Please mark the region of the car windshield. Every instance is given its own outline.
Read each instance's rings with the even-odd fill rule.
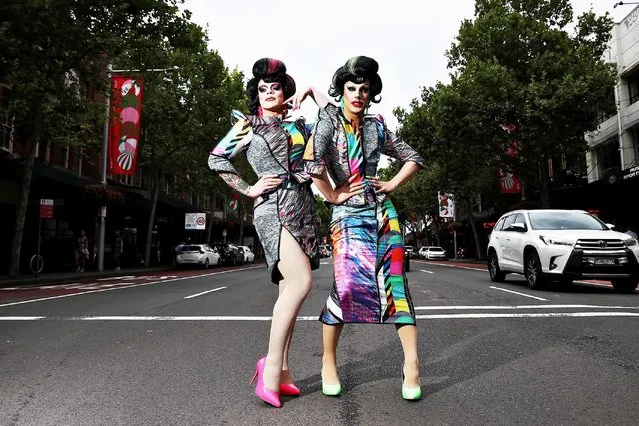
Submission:
[[[593,216],[587,213],[577,212],[550,212],[536,211],[534,212],[529,212],[529,217],[531,224],[531,228],[535,230],[608,230],[608,227],[602,222]]]
[[[192,245],[184,245],[180,250],[180,252],[197,251],[198,251],[202,248],[200,246]]]
[[[443,248],[439,247],[433,247],[429,248],[429,251],[434,252],[442,252],[444,251]]]

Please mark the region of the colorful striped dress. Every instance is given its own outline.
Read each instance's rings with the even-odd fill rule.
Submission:
[[[233,111],[233,117],[236,123],[226,136],[214,147],[209,156],[208,165],[212,171],[238,174],[230,160],[244,151],[248,161],[259,178],[267,174],[277,175],[284,181],[277,188],[256,198],[254,202],[254,223],[256,231],[265,252],[267,267],[273,283],[279,283],[282,277],[277,266],[279,259],[281,233],[283,228],[287,229],[296,240],[310,261],[312,270],[319,268],[319,250],[315,225],[315,199],[311,189],[311,178],[304,170],[302,158],[308,137],[308,129],[303,118],[290,121],[275,117],[245,116],[240,111]]]
[[[320,110],[313,134],[308,142],[305,153],[306,168],[310,175],[320,176],[325,169],[337,187],[344,185],[352,175],[357,175],[365,184],[365,192],[350,199],[341,205],[332,205],[330,209],[331,217],[330,228],[333,253],[333,287],[319,318],[324,324],[359,323],[415,324],[415,314],[404,269],[404,244],[396,211],[390,199],[375,190],[366,180],[365,176],[376,176],[379,159],[381,154],[406,162],[411,161],[423,166],[423,160],[419,154],[387,129],[382,116],[365,116],[361,128],[354,128],[344,116],[340,108],[330,104]]]

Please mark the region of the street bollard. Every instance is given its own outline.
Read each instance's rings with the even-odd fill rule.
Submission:
[[[405,252],[404,255],[404,264],[405,272],[409,272],[410,270],[410,258],[409,254]]]

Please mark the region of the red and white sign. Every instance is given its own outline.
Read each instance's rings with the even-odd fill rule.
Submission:
[[[108,174],[134,175],[139,148],[142,102],[142,79],[124,76],[117,76],[112,78],[112,93],[110,101],[109,143]]]
[[[54,201],[51,199],[41,199],[40,202],[40,218],[51,219],[53,218],[53,213]]]
[[[185,229],[192,230],[202,230],[206,229],[206,213],[185,213]]]

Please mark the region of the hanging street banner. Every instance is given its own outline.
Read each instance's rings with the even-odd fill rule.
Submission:
[[[185,230],[202,230],[206,229],[206,213],[185,213]]]
[[[238,216],[238,211],[239,195],[237,192],[233,192],[233,194],[229,197],[227,197],[226,204],[226,210],[227,216],[239,217]]]
[[[503,165],[498,172],[500,193],[513,194],[517,194],[521,193],[521,181],[515,174],[511,166],[507,165]],[[518,148],[516,140],[510,140],[507,149],[507,156],[511,158],[516,158],[518,155]],[[506,123],[501,125],[502,128],[510,134],[514,133],[517,128],[515,124],[511,123]]]
[[[446,217],[455,218],[454,208],[455,210],[454,202],[454,198],[453,194],[447,193],[438,190],[438,199],[439,217]]]
[[[143,87],[141,79],[123,76],[114,76],[112,80],[112,87],[110,103],[110,110],[108,162],[108,173],[118,175],[134,175],[139,146]]]

